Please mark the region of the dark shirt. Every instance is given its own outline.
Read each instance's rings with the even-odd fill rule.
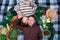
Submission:
[[[24,33],[24,40],[42,40],[42,36],[39,26],[38,27],[35,23],[31,28],[31,26],[21,27],[18,23],[20,22],[17,20],[14,21],[14,26],[17,28],[21,29]]]

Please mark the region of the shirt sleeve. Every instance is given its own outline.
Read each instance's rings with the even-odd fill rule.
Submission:
[[[21,10],[20,9],[19,5],[15,5],[17,6],[14,6],[14,10],[17,12]]]
[[[33,5],[33,10],[36,10],[37,6],[34,2]]]
[[[37,8],[37,6],[34,2],[32,4],[33,12],[34,14]]]
[[[22,30],[24,28],[19,25],[19,20],[15,20],[14,23],[14,28],[21,29]]]

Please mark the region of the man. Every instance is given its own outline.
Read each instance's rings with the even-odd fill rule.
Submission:
[[[34,17],[32,16],[28,16],[30,17],[24,17],[20,20],[15,20],[14,23],[14,27],[15,27],[23,31],[24,35],[24,40],[42,40],[42,36],[41,31],[39,27],[40,26],[37,26],[35,22],[36,22]],[[25,18],[26,21],[24,21]],[[22,26],[21,24],[22,22]]]

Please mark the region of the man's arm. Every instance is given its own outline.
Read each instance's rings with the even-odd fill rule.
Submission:
[[[19,25],[19,20],[15,20],[14,23],[14,28],[21,29],[22,29],[24,28]]]
[[[14,25],[16,28],[17,24],[19,26],[18,24],[19,20],[18,19],[14,21]]]

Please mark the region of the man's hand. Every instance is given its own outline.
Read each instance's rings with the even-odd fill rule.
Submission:
[[[17,12],[18,18],[19,19],[23,17],[24,17],[23,12],[22,14],[19,10],[19,12]]]

